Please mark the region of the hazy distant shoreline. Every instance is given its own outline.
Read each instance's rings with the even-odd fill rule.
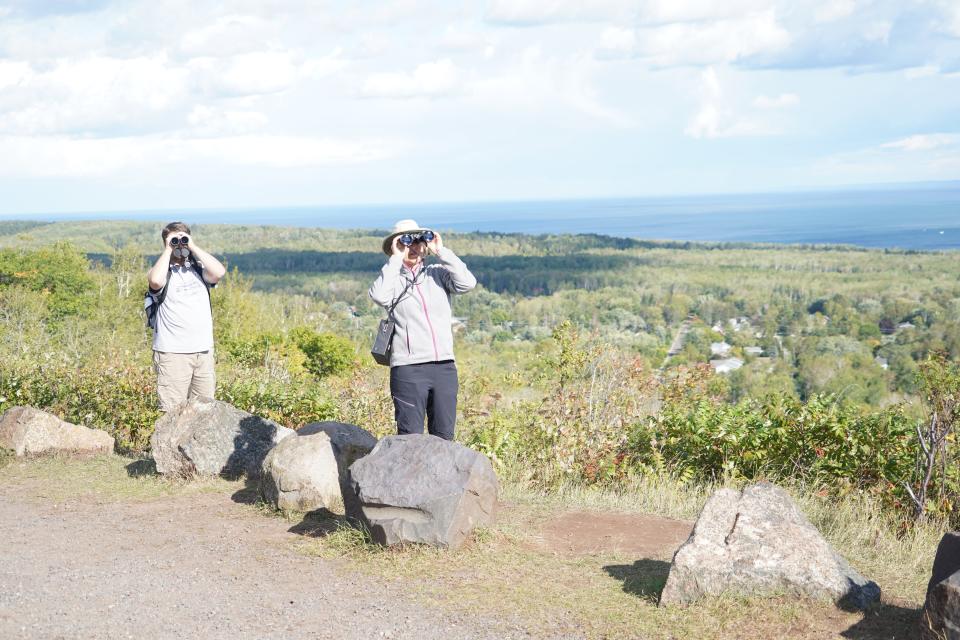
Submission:
[[[94,212],[0,216],[0,220],[76,221],[83,220],[168,220],[179,217],[195,224],[265,224],[277,226],[386,229],[398,218],[412,217],[435,228],[465,232],[474,231],[535,234],[552,233],[592,233],[637,239],[730,243],[841,244],[865,247],[927,250],[960,249],[960,182],[934,186],[734,195],[442,204],[368,205],[234,209],[194,209],[116,213]]]

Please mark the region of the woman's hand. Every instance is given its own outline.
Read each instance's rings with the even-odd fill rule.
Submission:
[[[403,245],[400,241],[400,236],[397,236],[394,240],[392,247],[393,249],[393,256],[402,256],[403,260],[408,260],[409,256],[409,248],[407,245]]]
[[[438,232],[434,232],[434,239],[427,243],[428,248],[433,255],[438,255],[443,248],[443,244],[441,236]]]

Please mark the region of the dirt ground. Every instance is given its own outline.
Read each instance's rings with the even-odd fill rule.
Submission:
[[[139,501],[103,501],[87,496],[68,498],[47,495],[41,483],[8,478],[0,487],[0,638],[328,638],[531,638],[520,621],[454,613],[425,607],[404,594],[403,585],[348,571],[338,561],[305,557],[292,549],[289,542],[297,537],[286,520],[267,517],[245,505],[246,497],[217,492]],[[572,513],[551,523],[542,533],[544,548],[564,553],[613,547],[630,550],[639,524],[630,516],[591,517],[588,513]],[[655,543],[674,548],[685,538],[690,526],[671,522],[665,530],[676,534],[656,537]],[[550,637],[550,630],[537,630],[536,637]],[[647,538],[644,550],[655,540]]]
[[[27,487],[8,484],[0,487],[0,638],[326,638],[528,638],[521,628],[504,621],[431,610],[405,598],[402,586],[380,583],[339,570],[335,561],[307,558],[289,549],[289,522],[263,516],[231,500],[230,495],[202,494],[144,502],[103,504],[88,500],[48,501]]]
[[[305,555],[297,548],[318,535],[307,521],[297,524],[253,508],[250,487],[218,481],[204,488],[158,495],[156,481],[145,482],[141,496],[135,480],[104,479],[109,489],[99,489],[88,468],[85,478],[90,487],[79,492],[70,490],[72,469],[68,463],[33,476],[28,464],[20,472],[0,473],[0,638],[197,638],[214,639],[323,638],[364,639],[371,638],[452,639],[469,638],[684,637],[689,617],[708,614],[721,622],[716,637],[901,639],[915,636],[916,611],[891,603],[862,618],[828,607],[818,607],[815,616],[796,611],[785,618],[774,602],[750,605],[745,612],[727,614],[723,603],[694,612],[660,612],[649,602],[652,583],[661,584],[673,552],[688,536],[692,523],[646,515],[580,511],[552,514],[534,527],[529,538],[537,548],[533,558],[506,560],[514,572],[526,573],[537,558],[557,557],[572,568],[569,575],[555,569],[547,580],[577,580],[570,592],[621,583],[623,593],[601,613],[599,599],[596,623],[620,630],[612,635],[571,622],[569,612],[557,611],[557,617],[530,617],[505,596],[501,607],[485,599],[482,607],[459,601],[472,578],[469,552],[450,560],[453,577],[437,569],[429,599],[402,573],[360,571],[347,560]],[[650,619],[677,629],[677,635],[662,628],[628,632],[612,617],[625,606],[649,612]],[[608,565],[608,557],[643,559],[630,564]],[[606,580],[589,576],[602,564]],[[703,638],[703,625],[693,624]]]
[[[621,553],[647,558],[671,557],[672,553],[688,538],[694,523],[642,514],[631,514],[584,512],[571,512],[558,515],[544,526],[541,533],[542,547],[546,550],[559,553],[580,554]]]

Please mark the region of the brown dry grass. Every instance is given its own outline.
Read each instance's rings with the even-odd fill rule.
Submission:
[[[425,603],[501,616],[544,633],[597,638],[834,638],[887,639],[915,637],[926,581],[941,531],[935,526],[921,527],[898,538],[892,521],[868,500],[850,498],[836,502],[803,495],[797,497],[812,520],[853,565],[884,588],[884,602],[865,614],[843,611],[830,604],[785,598],[715,598],[687,608],[658,608],[656,602],[668,574],[673,548],[643,559],[611,551],[577,556],[545,550],[538,537],[546,522],[569,510],[593,509],[640,513],[654,511],[669,517],[695,517],[707,494],[703,488],[687,487],[658,478],[645,487],[642,481],[630,492],[603,492],[573,487],[545,496],[517,487],[506,487],[506,504],[495,527],[478,531],[473,541],[460,550],[452,552],[414,546],[387,550],[369,545],[362,533],[345,526],[336,515],[327,514],[302,530],[310,535],[296,545],[304,554],[347,559],[349,567],[384,578],[403,581],[407,590]]]
[[[233,490],[243,484],[218,478],[189,480],[165,478],[156,474],[152,461],[112,455],[104,456],[60,455],[19,458],[7,458],[6,463],[0,459],[0,483],[14,481],[28,489],[29,493],[43,499],[58,501],[70,499],[92,499],[106,502],[119,501],[141,501],[202,492],[225,492]]]

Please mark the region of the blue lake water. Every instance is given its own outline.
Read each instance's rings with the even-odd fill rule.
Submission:
[[[373,205],[148,211],[5,216],[9,219],[65,220],[86,219],[130,219],[168,221],[175,218],[195,224],[220,223],[346,228],[389,228],[396,219],[412,217],[424,225],[443,230],[542,233],[595,233],[632,238],[727,242],[830,243],[876,247],[931,250],[960,248],[960,181],[930,185],[849,190],[703,196],[432,204]]]

